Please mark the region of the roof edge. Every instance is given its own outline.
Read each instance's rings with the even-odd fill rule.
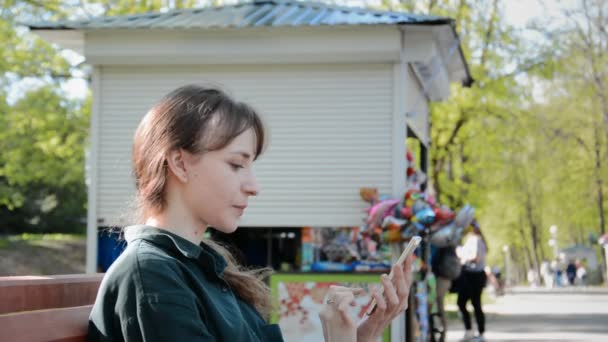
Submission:
[[[32,22],[19,22],[20,25],[27,26],[31,30],[50,30],[54,29],[59,30],[77,29],[94,21],[106,18],[114,20],[129,19],[127,20],[148,19],[154,19],[159,16],[168,16],[180,14],[195,13],[204,11],[235,8],[239,8],[244,6],[283,5],[289,5],[315,9],[322,8],[337,11],[351,12],[361,14],[368,14],[380,16],[392,17],[393,22],[383,23],[373,23],[379,25],[391,25],[400,23],[399,17],[406,16],[411,16],[413,21],[403,23],[427,25],[447,24],[451,18],[419,14],[415,14],[406,12],[380,10],[372,8],[340,6],[313,1],[279,0],[256,0],[252,1],[222,6],[212,6],[182,9],[175,9],[165,12],[151,12],[132,14],[109,16],[103,15],[85,19],[66,20],[54,22],[50,21]],[[362,24],[351,24],[352,26],[361,25],[368,25],[364,23]]]

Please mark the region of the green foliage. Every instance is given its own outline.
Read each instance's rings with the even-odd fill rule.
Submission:
[[[48,19],[64,17],[60,1],[4,1],[1,6],[0,19],[0,124],[0,147],[3,151],[0,158],[0,233],[10,233],[26,231],[80,231],[84,228],[83,219],[86,214],[86,189],[84,181],[84,152],[86,145],[89,110],[89,103],[79,103],[66,100],[58,87],[65,79],[71,77],[71,66],[61,55],[59,50],[33,35],[25,33],[17,24],[17,20]],[[7,97],[16,83],[25,80],[37,80],[36,85],[17,94],[17,99],[9,103]]]
[[[65,58],[60,48],[49,44],[20,26],[19,22],[81,18],[93,15],[121,15],[192,7],[202,2],[191,0],[97,0],[83,2],[52,0],[2,0],[0,4],[0,139],[0,203],[0,233],[41,232],[84,232],[86,216],[85,152],[87,148],[90,108],[90,96],[84,101],[69,100],[60,88],[62,84],[72,78],[74,74],[87,74],[81,65],[73,65]],[[15,86],[24,81],[32,86],[15,93]],[[12,92],[13,100],[7,99]]]
[[[539,260],[554,257],[547,243],[549,237],[548,227],[553,224],[559,227],[558,243],[562,247],[575,243],[585,243],[589,232],[599,233],[605,227],[601,223],[601,211],[606,215],[606,194],[602,207],[598,201],[599,189],[607,192],[608,120],[608,38],[605,32],[608,2],[604,0],[580,0],[568,11],[562,11],[565,17],[556,22],[539,21],[531,24],[528,30],[519,30],[507,24],[503,11],[505,0],[484,1],[458,0],[401,1],[384,1],[385,7],[454,18],[471,71],[476,82],[468,89],[453,85],[449,100],[431,105],[431,134],[432,138],[430,176],[439,201],[455,208],[465,203],[473,203],[490,244],[491,261],[502,263],[502,246],[507,244],[524,255],[513,256],[527,267],[535,267]],[[600,150],[598,158],[595,152],[596,147]]]
[[[0,158],[0,204],[3,208],[0,212],[3,224],[2,230],[16,232],[22,229],[37,231],[72,231],[84,226],[82,220],[86,212],[86,189],[84,181],[84,154],[88,133],[89,105],[74,103],[66,100],[51,86],[46,86],[30,91],[0,116],[0,126],[5,127],[0,133],[0,147],[4,152]]]

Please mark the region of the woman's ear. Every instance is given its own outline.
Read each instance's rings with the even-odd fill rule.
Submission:
[[[169,152],[166,159],[169,169],[174,176],[183,183],[187,183],[188,179],[188,176],[185,159],[185,151],[180,149]]]

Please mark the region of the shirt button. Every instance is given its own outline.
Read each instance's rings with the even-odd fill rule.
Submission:
[[[228,290],[229,289],[225,286],[222,286],[221,290],[223,291],[221,292],[227,292]]]

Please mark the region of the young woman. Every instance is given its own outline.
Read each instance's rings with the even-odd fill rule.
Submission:
[[[260,192],[251,166],[264,150],[266,136],[260,117],[250,106],[232,99],[220,90],[191,85],[179,88],[167,95],[145,115],[135,133],[132,158],[137,194],[136,225],[125,228],[126,249],[106,273],[90,317],[88,340],[93,341],[283,341],[278,325],[266,323],[272,308],[269,288],[262,279],[270,274],[268,269],[247,270],[238,265],[225,248],[203,237],[208,226],[225,233],[234,232],[251,196],[256,196]],[[354,305],[354,297],[362,294],[362,290],[334,287],[330,289],[327,302],[320,316],[326,341],[376,341],[390,321],[406,309],[411,278],[409,261],[404,267],[394,267],[393,281],[382,276],[383,296],[376,291],[371,294],[378,304],[376,310],[361,322],[356,322],[347,314],[349,305]]]
[[[458,291],[458,295],[457,304],[462,315],[466,331],[463,341],[484,341],[483,335],[485,331],[485,316],[482,307],[481,298],[482,292],[486,284],[487,277],[485,272],[486,256],[488,248],[484,237],[476,220],[472,223],[473,230],[462,248],[460,257],[463,265],[462,274],[463,279]],[[474,336],[472,329],[471,319],[465,304],[470,300],[473,306],[479,335]]]

